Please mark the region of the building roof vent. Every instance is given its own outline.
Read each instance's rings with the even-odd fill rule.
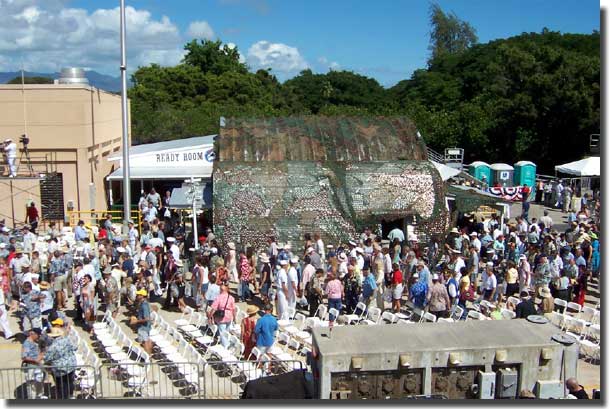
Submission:
[[[87,85],[90,83],[86,77],[84,69],[80,68],[62,68],[59,80],[59,84],[78,84]]]

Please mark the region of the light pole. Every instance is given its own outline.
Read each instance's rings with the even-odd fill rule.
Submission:
[[[130,178],[129,153],[128,119],[127,98],[126,60],[126,36],[125,13],[125,0],[120,0],[120,32],[121,54],[121,63],[120,67],[121,75],[121,98],[122,126],[123,172],[123,194],[124,210],[123,231],[128,233],[128,220],[130,219],[131,205]]]
[[[191,202],[192,210],[192,218],[193,216],[192,225],[193,223],[194,246],[195,250],[199,250],[199,245],[197,227],[197,205],[200,205],[201,203],[203,192],[203,185],[200,178],[196,179],[192,177],[188,180],[185,180],[185,184],[187,188],[185,192],[186,199]]]

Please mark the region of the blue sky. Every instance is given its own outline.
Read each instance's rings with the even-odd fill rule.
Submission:
[[[316,72],[325,72],[330,68],[352,70],[376,79],[385,86],[391,86],[400,80],[408,78],[415,69],[424,68],[428,56],[429,30],[429,2],[419,0],[337,1],[217,0],[126,0],[127,5],[133,7],[133,22],[128,14],[128,48],[130,69],[153,62],[170,65],[180,60],[182,45],[195,33],[237,45],[245,61],[255,69],[270,65],[281,80],[289,78],[307,66]],[[20,9],[8,5],[8,0],[0,0],[0,69],[9,66],[16,55],[30,68],[39,63],[44,70],[53,65],[82,65],[112,75],[117,75],[115,57],[119,51],[112,46],[116,39],[116,15],[110,11],[120,2],[104,0],[21,0],[26,5]],[[555,31],[575,33],[589,33],[600,28],[600,3],[589,0],[544,1],[540,0],[488,1],[480,0],[440,0],[439,4],[445,12],[452,11],[475,28],[481,42],[518,35],[523,32],[540,32],[544,26]],[[31,43],[43,41],[44,29],[47,37],[66,38],[60,44],[68,44],[68,50],[62,50],[60,45],[52,45],[52,50],[38,49]],[[27,25],[18,34],[2,33],[3,20],[7,15]],[[94,27],[93,34],[86,32],[82,20],[87,20],[87,27]],[[88,50],[79,52],[78,44],[87,45]],[[74,21],[65,21],[67,15],[74,15]],[[20,46],[10,48],[11,41]],[[54,25],[58,33],[52,32]]]

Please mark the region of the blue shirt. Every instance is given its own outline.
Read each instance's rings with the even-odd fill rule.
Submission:
[[[133,275],[134,265],[133,260],[130,258],[124,261],[122,265],[122,270],[126,272],[128,276],[129,277],[131,277]]]
[[[64,261],[60,258],[54,258],[52,259],[51,259],[48,272],[56,274],[58,276],[65,274],[64,263]]]
[[[428,286],[425,282],[419,281],[411,286],[410,291],[410,297],[415,305],[419,308],[423,309],[425,305]]]
[[[28,293],[22,295],[22,301],[25,305],[27,310],[27,314],[28,318],[36,318],[40,317],[41,313],[40,302],[37,300],[32,300],[32,297],[40,295],[39,291],[32,290]]]
[[[210,283],[206,292],[205,295],[206,300],[210,302],[214,301],[216,298],[220,293],[220,288],[217,284],[213,283],[215,284]]]
[[[257,346],[262,347],[269,347],[273,345],[274,341],[274,334],[278,329],[278,324],[276,319],[272,314],[267,313],[257,321],[255,328],[255,333],[257,336]]]
[[[137,316],[138,320],[146,319],[148,320],[146,323],[140,324],[140,327],[143,328],[150,330],[151,329],[150,314],[150,306],[148,302],[149,301],[144,300],[140,305],[138,309],[138,313]]]
[[[22,351],[21,356],[22,360],[25,359],[37,360],[39,355],[40,351],[39,347],[37,343],[33,342],[28,338],[26,338],[22,345]]]
[[[84,228],[80,226],[76,226],[74,230],[75,238],[76,241],[83,241],[87,236],[88,238],[88,234]]]
[[[78,348],[74,345],[73,345],[68,336],[61,336],[54,340],[53,342],[49,347],[44,358],[46,365],[53,366],[52,370],[55,375],[64,375],[74,371],[77,363],[75,354],[74,353]]]
[[[364,278],[362,288],[362,294],[364,298],[367,298],[371,296],[374,292],[377,287],[376,282],[374,277],[370,273]]]

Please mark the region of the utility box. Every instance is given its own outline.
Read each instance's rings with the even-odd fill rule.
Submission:
[[[500,399],[503,398],[513,399],[517,397],[518,389],[518,372],[509,368],[503,368],[498,371],[498,375],[496,393],[496,398]]]
[[[559,399],[564,398],[564,387],[563,383],[559,380],[539,380],[536,382],[535,393],[537,399]]]
[[[496,372],[487,372],[479,371],[478,376],[478,399],[494,399],[495,395],[496,383]]]
[[[492,175],[492,186],[509,187],[513,187],[513,178],[514,168],[508,164],[502,163],[495,163],[490,166]]]
[[[533,162],[527,161],[520,161],[514,164],[514,172],[513,179],[515,186],[522,186],[526,184],[531,188],[535,186],[536,182],[536,166]],[[535,195],[535,188],[530,191]]]
[[[485,176],[486,183],[491,186],[491,170],[490,166],[486,162],[480,161],[474,161],[469,166],[468,173],[472,176],[479,180],[483,180]]]

